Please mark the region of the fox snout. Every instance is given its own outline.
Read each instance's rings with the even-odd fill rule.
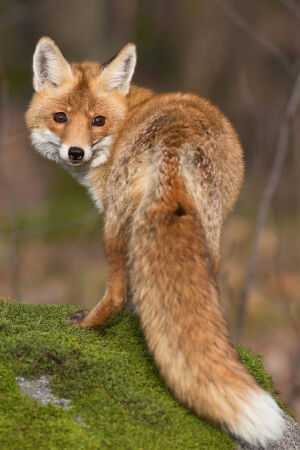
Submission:
[[[68,151],[68,155],[70,160],[76,162],[74,161],[79,161],[83,159],[84,157],[84,151],[82,148],[73,146],[71,147],[70,147]]]

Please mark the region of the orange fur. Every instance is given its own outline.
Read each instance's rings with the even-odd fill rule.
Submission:
[[[27,111],[25,117],[27,126],[29,130],[44,127],[51,131],[65,143],[70,144],[76,143],[83,146],[90,145],[96,140],[108,135],[115,134],[127,111],[127,99],[122,95],[116,92],[109,95],[105,92],[98,90],[97,83],[98,76],[101,72],[101,65],[97,63],[86,62],[84,63],[73,63],[72,66],[73,79],[59,88],[53,88],[48,86],[43,90],[35,94]],[[52,114],[59,111],[67,112],[70,117],[70,121],[65,124],[59,124],[53,121]],[[91,122],[92,118],[100,114],[108,119],[103,127],[92,127]],[[135,104],[135,97],[142,95],[149,96],[150,90],[143,89],[141,94],[139,89],[132,87],[132,93],[129,97],[131,102]]]
[[[219,246],[220,232],[224,217],[232,207],[238,194],[243,174],[242,152],[235,134],[227,121],[218,110],[205,100],[194,95],[177,93],[154,96],[129,115],[115,143],[109,159],[110,167],[104,192],[98,192],[105,200],[105,241],[109,259],[112,243],[118,242],[119,260],[115,267],[121,267],[120,260],[127,258],[128,286],[141,319],[147,342],[164,377],[176,396],[199,414],[203,414],[220,423],[235,419],[234,399],[227,394],[221,403],[215,399],[214,386],[222,385],[222,389],[230,391],[235,383],[241,395],[246,387],[255,386],[254,381],[237,360],[237,356],[229,341],[227,329],[219,303],[216,279],[219,263]],[[101,303],[79,324],[83,328],[102,324]],[[201,194],[193,203],[198,190],[193,189],[193,194],[189,194],[184,179],[190,166],[191,183],[199,184],[199,180],[203,180]],[[119,273],[114,273],[110,278],[109,287],[120,283]],[[202,405],[194,404],[200,389],[202,390]],[[99,180],[99,169],[94,172],[94,189]],[[213,211],[211,204],[218,201],[218,212]],[[110,295],[112,303],[117,303],[117,295],[105,294]],[[204,210],[211,217],[202,219]],[[220,172],[221,165],[226,166],[226,170]],[[195,170],[197,178],[193,179]]]
[[[104,241],[109,269],[108,287],[105,296],[83,320],[73,319],[82,328],[101,326],[113,315],[124,307],[126,294],[131,294],[133,303],[140,318],[148,346],[161,373],[170,389],[179,400],[200,415],[210,419],[251,443],[264,446],[281,435],[283,425],[278,408],[274,401],[260,389],[250,374],[241,364],[229,338],[227,326],[220,303],[217,281],[220,259],[220,239],[223,222],[237,200],[243,177],[243,154],[238,138],[230,123],[216,107],[206,100],[193,94],[178,93],[155,95],[149,90],[132,86],[127,96],[127,85],[111,93],[107,90],[114,73],[93,63],[72,66],[72,80],[65,61],[60,61],[63,68],[62,86],[46,86],[46,91],[37,93],[27,114],[27,124],[31,130],[40,126],[40,121],[63,140],[76,137],[77,141],[93,141],[95,132],[113,135],[113,140],[107,161],[95,168],[87,166],[88,187],[93,196],[102,200],[105,214]],[[59,129],[51,121],[49,112],[61,107],[69,104],[71,121]],[[107,127],[100,130],[90,130],[89,119],[99,113],[107,115]],[[113,68],[126,60],[126,46],[113,62]],[[50,74],[52,78],[56,76],[55,66]],[[102,72],[106,75],[99,81]]]
[[[120,130],[110,154],[108,171],[95,170],[91,177],[93,187],[104,200],[105,216],[105,241],[108,257],[112,259],[108,289],[105,299],[79,325],[83,328],[104,324],[110,315],[103,315],[102,308],[107,311],[107,297],[114,306],[113,313],[122,308],[122,302],[113,289],[123,283],[123,292],[130,291],[133,303],[140,318],[148,346],[160,371],[168,386],[179,400],[199,415],[207,417],[253,444],[265,445],[280,436],[283,426],[278,407],[273,400],[262,391],[241,363],[230,341],[226,322],[221,308],[217,286],[217,275],[219,267],[221,229],[225,218],[237,199],[243,176],[242,150],[235,132],[226,118],[209,102],[195,95],[175,93],[153,96],[131,111]],[[266,420],[260,416],[264,407],[271,418]]]

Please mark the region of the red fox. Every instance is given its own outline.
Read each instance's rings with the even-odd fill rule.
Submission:
[[[197,414],[208,418],[251,444],[265,447],[282,436],[284,424],[280,409],[270,395],[261,389],[241,363],[231,343],[219,299],[217,284],[220,255],[220,237],[223,221],[232,209],[239,194],[244,172],[242,149],[234,129],[217,107],[197,95],[178,93],[156,95],[151,91],[131,84],[136,62],[135,46],[129,43],[104,67],[96,63],[69,64],[51,39],[42,37],[37,46],[33,61],[35,95],[25,117],[34,146],[45,156],[62,164],[88,188],[100,209],[105,212],[104,241],[109,270],[108,288],[104,297],[88,315],[73,315],[72,320],[82,328],[102,325],[124,307],[126,295],[130,293],[141,323],[148,346],[163,377],[176,398]]]

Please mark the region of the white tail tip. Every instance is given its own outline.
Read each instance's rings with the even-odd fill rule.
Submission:
[[[254,446],[260,446],[265,448],[272,442],[280,440],[281,437],[285,428],[285,422],[282,416],[281,411],[277,404],[268,393],[262,390],[251,391],[246,399],[242,401],[239,401],[240,411],[238,416],[238,420],[234,425],[230,427],[230,431],[237,436]]]

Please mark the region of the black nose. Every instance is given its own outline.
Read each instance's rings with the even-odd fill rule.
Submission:
[[[76,147],[70,147],[68,151],[69,158],[72,160],[81,160],[84,156],[84,150],[82,148]]]

